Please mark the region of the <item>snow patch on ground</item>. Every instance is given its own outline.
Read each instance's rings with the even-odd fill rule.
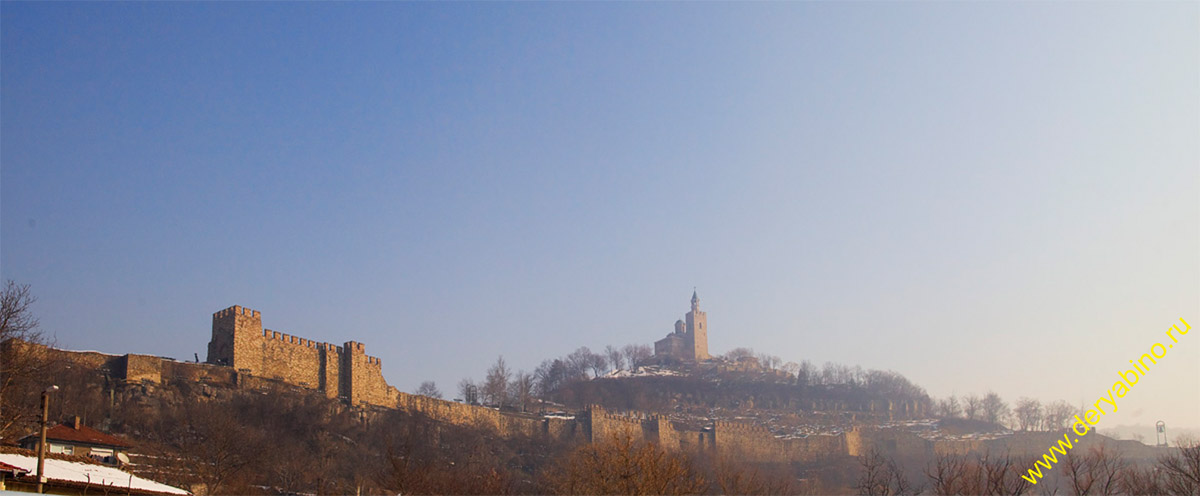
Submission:
[[[679,372],[655,366],[642,366],[631,370],[615,370],[602,377],[609,378],[647,377],[656,376],[677,376],[684,375]]]

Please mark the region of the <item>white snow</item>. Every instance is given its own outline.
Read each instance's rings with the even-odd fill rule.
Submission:
[[[51,479],[111,486],[115,490],[123,489],[127,487],[150,491],[182,495],[189,495],[187,491],[136,476],[114,467],[47,458],[44,462],[44,476]],[[37,457],[16,454],[0,453],[0,461],[29,471],[29,475],[36,476],[37,464]]]
[[[683,375],[675,371],[654,366],[642,366],[632,370],[627,370],[621,369],[612,371],[602,377],[611,378],[641,377],[658,376],[674,376]]]
[[[95,350],[73,350],[59,349],[55,348],[55,350],[73,353],[91,353],[113,357],[121,356],[123,355],[118,355],[110,353],[107,353]]]

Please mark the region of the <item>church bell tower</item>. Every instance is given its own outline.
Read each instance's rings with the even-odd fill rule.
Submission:
[[[699,309],[699,299],[695,289],[691,299],[691,310],[686,316],[686,324],[688,339],[690,347],[688,351],[694,360],[699,361],[707,360],[711,358],[708,353],[707,338],[707,314]]]

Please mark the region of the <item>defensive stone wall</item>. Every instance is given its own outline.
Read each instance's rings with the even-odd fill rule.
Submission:
[[[324,358],[320,348],[316,342],[303,338],[267,329],[263,331],[261,342],[258,346],[262,358],[260,363],[246,364],[252,374],[284,381],[304,387],[323,390],[324,381],[321,375],[321,362]]]
[[[612,440],[618,437],[628,435],[639,441],[652,441],[657,442],[657,428],[648,427],[648,418],[642,414],[636,412],[633,416],[610,412],[598,405],[592,405],[589,409],[587,416],[590,422],[590,442],[603,442]]]
[[[216,365],[226,365],[244,374],[277,380],[289,384],[321,391],[329,398],[345,398],[352,403],[394,407],[398,398],[396,389],[388,385],[382,375],[382,362],[379,358],[366,355],[364,343],[350,341],[340,346],[263,328],[260,311],[234,305],[213,314],[211,340],[209,344],[207,362]]]
[[[861,456],[873,449],[886,456],[897,456],[903,454],[907,456],[928,456],[934,453],[933,443],[908,430],[897,428],[878,428],[857,426],[850,431],[846,433],[846,453],[851,456]]]
[[[519,436],[544,437],[564,441],[588,441],[587,428],[581,428],[580,422],[575,419],[545,418],[536,416],[513,413],[503,413],[494,409],[401,392],[397,392],[396,408],[413,413],[418,413],[446,423],[490,429],[505,437]]]
[[[571,418],[545,418],[404,393],[388,385],[382,375],[382,360],[365,354],[365,345],[351,340],[339,346],[262,328],[260,312],[235,305],[213,314],[212,338],[208,347],[207,363],[191,363],[138,354],[112,355],[95,352],[70,352],[12,340],[3,343],[4,347],[21,346],[38,360],[67,360],[81,367],[99,370],[116,379],[138,383],[199,382],[251,389],[268,389],[282,385],[320,391],[328,398],[341,398],[353,405],[368,405],[405,410],[451,424],[487,428],[504,437],[525,436],[571,442],[601,442],[626,433],[639,441],[653,442],[669,449],[727,455],[753,462],[806,462],[833,456],[861,456],[874,449],[891,456],[926,456],[945,453],[962,454],[1002,451],[1017,456],[1039,456],[1064,433],[1021,433],[988,440],[927,440],[906,429],[857,426],[843,434],[780,438],[761,426],[735,422],[717,421],[711,429],[681,430],[666,417],[642,412],[611,412],[596,404]],[[916,417],[926,415],[921,402],[813,400],[787,406],[819,411],[861,412],[873,418]],[[1159,450],[1133,441],[1116,441],[1092,434],[1079,444],[1086,447],[1102,442],[1112,443],[1129,458],[1154,459]]]
[[[128,354],[121,357],[117,361],[122,372],[119,376],[128,381],[137,382],[147,381],[154,383],[160,383],[161,379],[164,360],[154,356]]]

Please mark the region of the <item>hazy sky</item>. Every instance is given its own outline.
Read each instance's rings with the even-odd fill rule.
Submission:
[[[204,359],[212,313],[235,303],[260,310],[267,328],[326,342],[362,341],[383,363],[387,381],[405,391],[431,378],[449,393],[463,376],[479,378],[499,354],[519,369],[582,347],[654,342],[685,313],[694,286],[709,317],[714,354],[744,345],[791,360],[834,361],[900,372],[938,396],[995,390],[1011,401],[1021,396],[1092,403],[1181,316],[1200,328],[1200,3],[892,3],[1,3],[0,112],[2,276],[33,287],[43,328],[64,348]],[[1200,331],[1184,336],[1101,424],[1200,425]]]

